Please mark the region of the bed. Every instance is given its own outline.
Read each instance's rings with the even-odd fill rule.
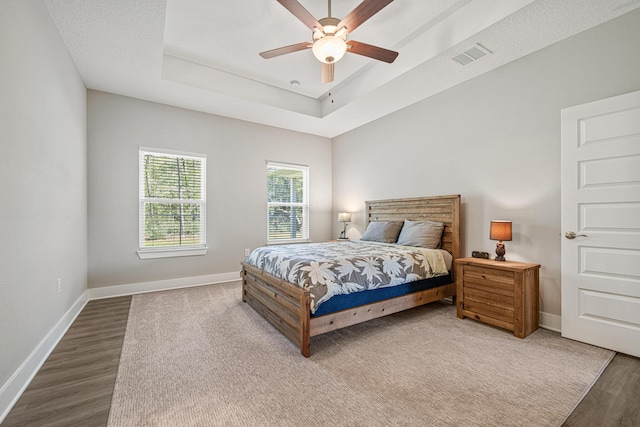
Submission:
[[[452,268],[449,274],[436,278],[438,283],[415,287],[410,284],[405,285],[406,293],[336,311],[312,314],[312,299],[309,291],[276,276],[243,260],[241,273],[242,281],[242,299],[300,348],[300,352],[306,357],[310,356],[311,337],[422,305],[449,297],[455,297],[456,288]],[[366,227],[373,222],[400,221],[408,220],[442,222],[444,226],[439,247],[450,254],[451,261],[460,257],[460,195],[455,195],[370,201],[365,202]]]

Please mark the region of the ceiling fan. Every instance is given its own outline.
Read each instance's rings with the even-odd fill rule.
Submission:
[[[398,56],[397,52],[353,40],[348,41],[346,36],[394,0],[365,0],[341,20],[331,16],[331,0],[328,0],[328,17],[317,20],[296,0],[276,0],[281,4],[310,29],[312,30],[312,42],[303,42],[266,51],[259,54],[266,59],[311,48],[315,57],[322,62],[322,83],[328,83],[334,80],[334,64],[342,58],[346,52],[358,54],[389,63],[393,62]]]

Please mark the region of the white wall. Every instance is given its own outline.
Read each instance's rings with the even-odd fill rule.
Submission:
[[[334,215],[341,211],[357,212],[347,234],[354,239],[362,234],[364,200],[448,194],[462,194],[462,233],[463,255],[469,256],[474,249],[494,253],[496,243],[488,239],[490,219],[513,220],[514,240],[506,243],[507,259],[541,263],[541,312],[560,315],[560,109],[566,107],[640,89],[640,56],[637,49],[640,36],[640,11],[635,11],[488,73],[363,127],[335,138],[333,142],[333,201]]]
[[[88,281],[91,288],[136,284],[180,278],[239,272],[245,248],[254,248],[266,244],[266,161],[270,160],[310,166],[310,215],[311,239],[317,241],[329,238],[332,223],[331,206],[331,140],[323,138],[95,91],[88,91],[88,118],[89,262]],[[139,146],[172,149],[207,154],[207,243],[209,250],[205,256],[140,260],[136,253],[138,246],[138,150]]]
[[[32,360],[37,348],[86,290],[87,251],[86,140],[86,89],[43,3],[39,1],[2,0],[0,17],[0,420],[9,400],[23,383],[19,371]],[[57,294],[57,278],[62,278],[62,292]]]

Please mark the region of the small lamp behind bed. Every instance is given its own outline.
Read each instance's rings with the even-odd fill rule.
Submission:
[[[350,213],[346,212],[342,213],[338,213],[338,221],[344,223],[344,228],[340,235],[339,240],[349,240],[346,236],[346,231],[347,223],[351,222],[351,217]]]
[[[512,221],[492,220],[490,228],[490,240],[498,240],[496,248],[496,256],[495,260],[501,261],[505,261],[504,255],[506,253],[503,241],[512,241]]]

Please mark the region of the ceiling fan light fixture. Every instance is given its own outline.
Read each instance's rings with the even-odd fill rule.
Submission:
[[[326,34],[335,35],[337,28],[337,26],[335,25],[330,24],[326,24],[324,25],[323,26],[323,33]]]
[[[314,56],[321,62],[329,64],[337,62],[343,57],[347,50],[347,44],[342,38],[333,36],[326,36],[319,39],[314,42],[312,49]]]
[[[346,39],[346,36],[348,31],[347,27],[343,27],[341,28],[335,32],[334,33],[335,36],[344,39]]]

